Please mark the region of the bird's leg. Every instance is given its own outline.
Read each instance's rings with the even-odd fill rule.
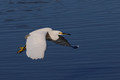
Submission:
[[[18,47],[21,49],[16,52],[19,53],[20,53],[26,50],[26,45],[23,47]]]
[[[19,53],[20,53],[26,50],[26,45],[23,47],[18,47],[21,49],[16,52]],[[25,36],[25,39],[27,39],[30,35],[29,34]]]

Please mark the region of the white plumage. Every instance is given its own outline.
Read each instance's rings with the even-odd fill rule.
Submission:
[[[27,56],[33,59],[40,59],[44,58],[44,54],[46,49],[46,36],[47,32],[51,31],[53,29],[47,28],[42,29],[36,30],[30,33],[29,35],[31,35],[27,38],[26,45],[26,50],[27,48],[26,52]]]
[[[33,31],[26,36],[27,41],[26,39],[26,45],[24,47],[20,47],[20,50],[16,53],[20,53],[23,52],[26,48],[26,52],[27,56],[31,58],[32,59],[43,59],[44,58],[44,54],[46,49],[46,40],[51,41],[57,44],[64,45],[62,46],[67,46],[71,47],[75,49],[79,47],[80,46],[73,46],[62,36],[60,35],[69,35],[71,34],[63,33],[62,32],[57,30],[53,30],[50,28],[44,28],[40,29]]]

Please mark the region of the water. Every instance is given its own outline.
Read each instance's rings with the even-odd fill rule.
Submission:
[[[0,3],[0,80],[120,80],[120,35],[119,37],[120,31],[120,0],[1,0]],[[45,27],[49,27],[60,30],[67,33],[71,33],[71,36],[63,36],[72,44],[80,44],[80,49],[74,49],[67,47],[56,45],[53,43],[47,41],[48,45],[44,60],[32,60],[28,58],[24,52],[21,54],[16,54],[19,46],[24,46],[25,42],[24,36],[30,32],[36,29],[42,28]]]

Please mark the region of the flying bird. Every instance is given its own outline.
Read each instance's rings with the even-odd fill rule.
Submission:
[[[19,49],[17,53],[20,53],[26,50],[26,53],[29,58],[34,59],[42,59],[44,58],[44,54],[46,49],[46,40],[51,41],[55,43],[60,45],[65,46],[71,47],[75,49],[79,47],[79,45],[75,46],[71,45],[63,36],[60,35],[70,35],[72,34],[64,33],[58,30],[54,30],[51,28],[43,28],[33,31],[27,35],[25,36],[26,40],[26,45],[24,47],[20,47],[20,51]]]

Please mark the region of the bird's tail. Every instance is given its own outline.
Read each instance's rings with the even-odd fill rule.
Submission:
[[[70,46],[75,49],[79,48],[79,45],[74,45],[76,46]]]
[[[20,53],[26,50],[26,45],[23,47],[18,47],[21,49],[16,52],[19,53]]]

